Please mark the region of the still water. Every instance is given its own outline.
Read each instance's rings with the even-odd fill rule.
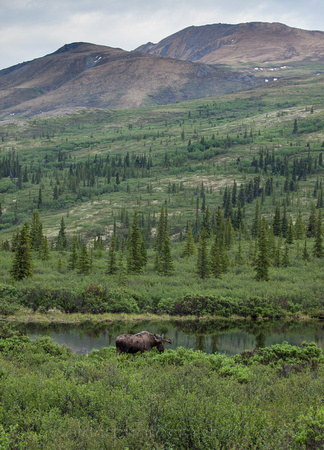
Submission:
[[[282,321],[268,322],[237,321],[233,322],[225,321],[209,321],[205,322],[193,321],[178,322],[174,321],[163,322],[151,321],[142,321],[140,322],[116,322],[108,324],[101,324],[87,323],[79,325],[55,324],[46,325],[36,324],[17,324],[16,327],[27,333],[29,337],[34,338],[45,335],[49,336],[57,343],[68,346],[73,351],[79,353],[88,353],[95,349],[115,345],[116,336],[125,333],[135,333],[145,330],[160,334],[164,333],[166,338],[172,338],[172,345],[165,344],[165,347],[175,349],[180,346],[209,353],[218,352],[230,355],[236,354],[246,350],[251,350],[257,347],[262,347],[280,343],[285,341],[292,345],[300,345],[304,342],[314,342],[324,350],[324,322],[286,322]]]

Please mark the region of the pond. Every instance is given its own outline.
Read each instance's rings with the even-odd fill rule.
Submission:
[[[51,337],[57,343],[68,346],[73,351],[79,353],[88,353],[95,349],[110,346],[115,346],[115,339],[120,334],[128,333],[132,334],[145,330],[160,334],[164,333],[166,338],[172,338],[172,345],[165,344],[165,347],[175,349],[180,346],[209,353],[219,352],[231,355],[239,353],[245,350],[252,350],[256,347],[262,347],[280,343],[285,341],[292,345],[301,345],[304,341],[309,342],[313,341],[324,350],[324,322],[296,322],[276,321],[272,322],[250,321],[165,321],[161,322],[144,320],[135,322],[115,322],[108,324],[98,324],[89,322],[78,325],[62,324],[16,324],[16,327],[32,338],[46,335]]]

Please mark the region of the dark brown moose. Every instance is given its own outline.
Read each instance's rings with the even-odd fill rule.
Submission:
[[[157,347],[159,352],[164,352],[164,342],[172,344],[171,339],[164,339],[163,333],[162,336],[145,331],[143,331],[134,335],[126,334],[119,335],[116,339],[116,351],[117,355],[123,353],[135,353],[139,352],[150,351],[153,347]]]

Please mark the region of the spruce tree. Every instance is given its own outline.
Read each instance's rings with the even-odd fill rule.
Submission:
[[[202,229],[202,232],[200,237],[199,238],[198,255],[196,268],[198,276],[203,279],[207,278],[209,275],[209,261],[208,257],[207,240],[207,234],[205,230],[206,229]]]
[[[204,211],[202,223],[202,227],[206,230],[205,231],[208,239],[210,237],[211,233],[210,215],[209,207],[207,206]]]
[[[299,240],[303,239],[304,235],[304,227],[302,219],[301,209],[299,208],[297,215],[295,226],[295,236],[297,240]]]
[[[257,238],[260,236],[261,222],[261,218],[260,211],[259,202],[257,199],[256,203],[255,212],[251,230],[251,234],[253,238]]]
[[[222,263],[223,257],[220,244],[220,240],[216,239],[215,240],[210,251],[210,260],[209,266],[211,274],[216,278],[220,278],[223,272],[223,267]]]
[[[44,236],[39,251],[39,258],[43,261],[48,261],[50,258],[50,248],[48,242],[47,236]]]
[[[42,191],[40,187],[39,192],[37,204],[37,208],[40,209],[42,205]]]
[[[306,238],[305,238],[303,251],[302,256],[303,259],[305,263],[309,260],[309,254],[307,248]]]
[[[124,254],[123,245],[119,252],[118,263],[117,273],[118,279],[119,284],[125,284],[126,280],[126,275],[124,265]]]
[[[290,215],[289,219],[289,223],[287,232],[286,236],[286,240],[287,244],[292,244],[294,240],[295,236],[294,230],[294,226],[292,221],[292,217]]]
[[[280,267],[281,263],[281,245],[278,241],[278,244],[275,250],[274,255],[274,264],[273,262],[274,267]]]
[[[77,273],[83,275],[87,275],[90,273],[91,267],[91,262],[88,254],[87,247],[85,242],[83,242],[81,246],[80,253],[78,258],[77,267]]]
[[[242,255],[242,252],[241,239],[239,238],[238,250],[235,256],[235,264],[239,266],[240,266],[244,264],[244,259]]]
[[[290,265],[289,254],[289,249],[287,240],[286,240],[284,252],[284,255],[282,259],[281,265],[284,267],[288,267]]]
[[[32,277],[33,273],[33,264],[31,251],[27,224],[24,224],[19,234],[18,231],[18,237],[15,249],[12,267],[10,271],[11,276],[14,281],[18,281],[28,277]]]
[[[167,276],[168,276],[172,275],[174,270],[173,266],[173,262],[171,254],[171,248],[169,235],[168,231],[168,227],[166,224],[164,231],[164,233],[162,245],[161,258],[159,266],[160,270],[159,269],[160,274]]]
[[[76,234],[74,232],[72,240],[71,253],[68,260],[68,270],[74,270],[77,268],[78,258],[78,243]]]
[[[315,236],[316,222],[316,208],[315,203],[312,203],[311,205],[311,209],[309,217],[307,229],[306,233],[307,237],[313,237]]]
[[[284,208],[282,217],[281,222],[281,232],[282,236],[286,238],[287,233],[288,229],[288,220],[286,210],[286,204],[284,204]]]
[[[56,250],[61,251],[65,250],[68,248],[68,244],[65,230],[66,230],[65,224],[64,222],[64,218],[62,217],[61,221],[60,228],[56,242]]]
[[[313,250],[312,252],[314,256],[318,258],[322,258],[324,256],[324,252],[322,238],[322,225],[321,210],[318,211],[318,216],[316,224],[315,233],[315,240]]]
[[[185,241],[183,250],[181,254],[181,257],[189,258],[190,256],[194,255],[196,251],[194,243],[194,241],[192,233],[191,222],[189,222],[188,225],[188,229],[185,237]]]
[[[243,217],[244,219],[243,212],[240,201],[239,203],[238,201],[237,213],[236,215],[236,219],[234,222],[234,226],[236,230],[243,229]]]
[[[255,268],[256,272],[256,278],[259,282],[261,280],[266,281],[270,280],[269,279],[269,275],[268,270],[270,265],[268,253],[267,225],[264,216],[261,220],[261,228],[260,237],[258,243],[258,254],[256,260]]]
[[[127,269],[128,273],[141,273],[145,264],[145,258],[143,252],[143,240],[140,232],[138,214],[135,210],[133,218],[132,226],[128,243],[128,248]]]
[[[160,274],[169,275],[173,273],[173,263],[171,255],[170,241],[169,237],[168,228],[168,215],[167,208],[164,209],[162,204],[161,212],[158,224],[157,231],[157,235],[155,247],[156,252],[155,255],[154,269]]]
[[[40,220],[39,212],[38,211],[34,211],[33,213],[30,230],[30,241],[31,249],[37,251],[39,250],[41,245],[42,245],[43,237],[42,224]]]
[[[216,239],[222,240],[224,238],[224,234],[225,228],[224,219],[220,206],[219,206],[216,213],[216,231],[215,235]]]
[[[231,247],[233,243],[234,237],[234,229],[232,225],[231,219],[229,216],[227,220],[226,219],[224,234],[224,241],[226,249],[229,250]]]
[[[165,220],[164,207],[162,204],[161,209],[160,216],[157,228],[157,233],[156,238],[155,249],[158,255],[160,255],[162,250],[163,234],[164,236]]]
[[[275,213],[272,226],[273,228],[273,232],[275,236],[279,236],[281,233],[281,222],[280,209],[278,205],[276,205],[275,209]]]
[[[112,236],[108,254],[108,266],[107,273],[111,275],[116,274],[118,269],[116,255],[116,244],[115,235],[113,234]]]

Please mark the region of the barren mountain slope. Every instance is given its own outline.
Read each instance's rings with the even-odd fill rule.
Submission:
[[[146,53],[183,60],[204,62],[210,64],[220,63],[234,65],[239,63],[256,62],[260,63],[268,61],[285,62],[301,61],[310,58],[324,61],[324,32],[318,31],[308,31],[289,27],[279,23],[272,23],[254,22],[234,25],[224,24],[217,24],[201,26],[191,26],[172,35],[155,44],[149,43],[136,49]]]
[[[243,89],[256,85],[261,82],[247,75],[225,71],[200,63],[194,63],[144,54],[140,52],[129,52],[108,47],[84,43],[74,43],[66,45],[54,53],[41,58],[0,71],[0,116],[4,117],[13,114],[29,115],[61,108],[99,107],[106,108],[115,108],[136,107],[150,104],[171,103],[177,101],[211,96]]]

